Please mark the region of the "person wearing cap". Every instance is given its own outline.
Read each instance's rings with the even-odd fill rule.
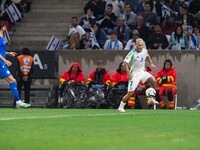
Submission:
[[[33,69],[33,62],[34,62],[33,58],[30,54],[30,52],[29,48],[25,47],[27,48],[23,48],[20,55],[17,58],[17,69],[16,73],[17,77],[17,87],[19,92],[19,96],[21,96],[21,92],[23,86],[24,88],[24,97],[25,103],[30,103],[30,89],[32,81]]]
[[[123,46],[122,42],[120,42],[117,38],[117,33],[113,31],[110,33],[110,39],[107,40],[104,45],[104,50],[123,50]]]
[[[16,106],[17,108],[22,107],[26,108],[32,106],[29,104],[25,103],[21,101],[18,90],[17,89],[16,79],[13,77],[8,68],[9,67],[13,64],[6,58],[7,55],[12,57],[16,56],[16,53],[14,52],[6,52],[6,45],[3,36],[4,31],[6,31],[6,27],[3,21],[0,21],[0,79],[4,79],[9,83],[10,89],[14,97],[15,103],[16,101]]]
[[[108,71],[105,69],[105,65],[103,61],[102,60],[98,60],[97,62],[97,66],[96,69],[91,72],[88,78],[87,83],[89,86],[94,85],[102,85],[107,86],[111,85],[110,75]]]
[[[72,31],[71,30],[71,35],[70,36],[68,48],[71,49],[75,49],[73,50],[78,49],[83,49],[84,48],[83,44],[83,40],[80,38],[79,33],[74,27]]]
[[[164,109],[166,108],[170,109],[174,109],[174,99],[177,88],[176,87],[176,69],[172,68],[172,61],[170,59],[166,59],[164,63],[164,67],[159,70],[158,71],[156,75],[156,80],[158,85],[156,89],[157,90],[156,94],[156,98],[159,102],[160,107]],[[163,98],[163,95],[166,95],[168,99],[168,108],[166,105]]]
[[[125,50],[132,50],[136,48],[135,42],[137,41],[135,40],[139,38],[139,34],[138,30],[134,29],[132,32],[132,39],[129,40],[126,45],[124,49]],[[146,44],[144,42],[144,48],[146,48]]]

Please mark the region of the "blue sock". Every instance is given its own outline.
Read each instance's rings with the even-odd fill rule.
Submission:
[[[10,89],[11,91],[14,96],[14,100],[16,101],[20,100],[19,96],[19,92],[18,91],[16,82],[13,82],[8,85],[10,85]]]

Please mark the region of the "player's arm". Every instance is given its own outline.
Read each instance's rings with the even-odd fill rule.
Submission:
[[[12,65],[12,63],[8,60],[6,60],[0,53],[0,60],[2,60],[8,67]]]
[[[13,57],[17,55],[17,53],[13,52],[6,52],[6,55],[8,55]]]
[[[128,63],[125,61],[124,60],[123,64],[125,67],[126,71],[128,75],[128,78],[131,79],[132,77],[132,75],[130,71]]]
[[[146,58],[148,62],[149,62],[152,69],[156,69],[156,67],[153,63],[151,58],[149,54],[148,54]]]

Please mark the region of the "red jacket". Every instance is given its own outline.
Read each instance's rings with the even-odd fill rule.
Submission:
[[[110,77],[110,75],[108,71],[106,69],[104,75],[103,73],[102,82],[101,80],[102,84],[109,85],[111,84]],[[91,83],[93,80],[95,83],[95,74],[97,71],[98,70],[93,70],[95,71],[92,71],[88,78],[87,84]]]
[[[62,75],[60,77],[60,83],[63,83],[65,81],[80,82],[85,83],[86,79],[85,81],[85,77],[82,71],[80,64],[77,62],[73,62],[75,63],[72,63],[68,70],[62,73]],[[72,68],[75,64],[78,68],[78,71],[74,72],[76,71],[72,71]]]
[[[159,85],[166,86],[172,86],[176,85],[176,70],[173,68],[171,68],[168,70],[161,69],[157,72],[156,76],[156,80]],[[167,78],[167,82],[163,84],[162,83],[162,77],[163,77],[166,76]]]
[[[126,72],[124,72],[121,74],[117,71],[115,71],[112,75],[111,79],[112,85],[113,86],[118,83],[121,82],[128,82],[128,76]]]

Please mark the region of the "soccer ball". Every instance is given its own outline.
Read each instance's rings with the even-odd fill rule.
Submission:
[[[151,96],[155,96],[156,94],[156,90],[153,88],[149,88],[145,90],[147,91],[145,93],[147,97]]]

